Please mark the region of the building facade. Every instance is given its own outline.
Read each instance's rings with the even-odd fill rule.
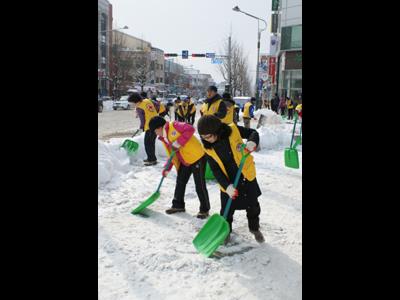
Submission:
[[[165,86],[165,82],[164,63],[164,51],[160,49],[153,47],[151,49],[151,68],[150,83],[155,86],[158,90],[163,90]]]
[[[111,58],[112,30],[112,5],[106,0],[98,0],[98,94],[101,96],[110,96],[110,72]]]
[[[276,68],[275,72],[276,80],[276,87],[274,91],[278,92],[279,96],[286,96],[295,99],[301,98],[302,94],[302,0],[272,0],[272,7],[273,13],[271,18],[273,21],[276,16],[277,24],[272,24],[271,29],[272,32],[270,48],[270,54],[275,54],[276,58]]]

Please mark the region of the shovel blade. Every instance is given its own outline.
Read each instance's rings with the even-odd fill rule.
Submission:
[[[160,192],[155,192],[147,199],[143,202],[136,208],[130,213],[135,214],[137,214],[141,213],[141,212],[155,201],[160,197]]]
[[[290,148],[286,148],[284,154],[285,166],[291,168],[298,169],[299,167],[299,163],[298,152],[296,149]]]
[[[126,139],[122,145],[121,147],[125,149],[128,153],[130,155],[134,154],[138,149],[139,148],[139,144],[131,140]]]
[[[213,174],[209,165],[207,161],[205,173],[205,179],[208,180],[213,180],[215,179],[214,174]]]
[[[207,222],[202,228],[193,240],[193,244],[197,251],[207,257],[211,256],[214,252],[224,241],[229,234],[230,230],[228,222],[219,214],[213,214]]]

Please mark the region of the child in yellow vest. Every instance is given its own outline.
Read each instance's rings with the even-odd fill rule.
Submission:
[[[176,154],[172,161],[178,173],[175,190],[174,197],[172,201],[172,207],[166,210],[166,214],[171,214],[185,211],[185,205],[184,198],[186,186],[193,172],[197,195],[200,201],[200,208],[197,217],[203,219],[208,217],[210,208],[209,198],[205,180],[206,159],[204,150],[199,140],[194,135],[195,128],[189,124],[176,121],[170,122],[166,122],[164,118],[157,116],[152,118],[149,125],[151,130],[155,133],[163,144],[169,157],[172,149],[176,150]],[[172,163],[168,169],[162,171],[165,178],[172,167]]]
[[[247,139],[246,150],[250,152],[254,151],[259,143],[259,136],[256,130],[237,126],[233,122],[229,125],[222,123],[220,119],[214,116],[208,115],[200,118],[198,122],[198,129],[206,154],[207,160],[214,175],[220,186],[221,194],[221,209],[220,214],[223,215],[225,207],[229,198],[234,199],[228,213],[227,220],[230,226],[230,231],[232,231],[233,214],[237,210],[241,210],[245,209],[247,213],[248,225],[250,232],[254,234],[255,238],[259,243],[264,242],[264,238],[259,229],[259,224],[260,206],[258,200],[261,193],[256,177],[256,171],[253,157],[250,155],[246,160],[239,181],[237,188],[233,188],[233,183],[236,176],[242,155],[241,152],[242,138]],[[229,235],[226,241],[226,244],[229,240]]]

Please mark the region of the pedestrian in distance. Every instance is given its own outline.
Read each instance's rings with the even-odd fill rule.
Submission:
[[[188,101],[187,116],[187,123],[193,125],[195,121],[196,110],[196,106],[195,104],[190,97],[188,97]]]
[[[214,175],[220,187],[221,208],[220,213],[222,216],[229,198],[233,199],[227,218],[230,228],[230,232],[232,232],[233,215],[236,210],[246,210],[249,230],[254,234],[256,240],[261,243],[265,241],[260,229],[259,215],[261,211],[258,198],[262,194],[256,178],[256,170],[253,157],[250,153],[244,164],[237,187],[232,186],[239,168],[240,161],[242,157],[241,147],[243,143],[243,138],[247,140],[245,151],[252,152],[256,149],[259,143],[259,136],[256,130],[235,125],[232,122],[229,126],[216,117],[211,115],[200,117],[197,127],[206,153],[207,160]],[[230,234],[224,242],[229,242]]]
[[[294,101],[289,98],[291,97],[287,97],[286,102],[286,106],[288,110],[288,120],[292,120],[293,118],[294,107],[295,107],[293,102]]]
[[[181,101],[180,97],[176,97],[178,98],[174,101],[174,118],[176,122],[178,120],[179,122],[179,118],[178,109],[181,102]]]
[[[279,102],[279,98],[277,93],[275,93],[275,94],[271,101],[271,107],[274,112],[278,114]]]
[[[286,115],[285,114],[286,106],[286,100],[285,98],[287,97],[283,96],[282,96],[279,103],[279,107],[281,115],[282,116]]]
[[[243,117],[244,127],[246,128],[250,128],[250,120],[252,119],[257,120],[257,119],[254,115],[254,111],[255,107],[254,105],[256,100],[253,96],[243,107],[242,109],[243,111]]]
[[[235,103],[230,94],[231,93],[225,92],[224,92],[222,97],[227,109],[226,117],[221,120],[224,123],[229,124],[234,123],[235,115]]]
[[[148,157],[144,161],[144,166],[149,166],[157,164],[157,159],[155,153],[155,142],[156,136],[149,128],[149,123],[152,117],[159,116],[153,103],[150,99],[146,99],[142,97],[139,93],[135,92],[129,96],[128,101],[136,104],[136,112],[140,119],[140,130],[145,132],[144,143],[145,147],[145,151]]]
[[[172,207],[166,210],[166,214],[172,214],[180,212],[185,212],[185,203],[184,199],[186,186],[193,172],[193,175],[196,188],[196,192],[200,203],[199,211],[196,218],[204,219],[208,217],[210,208],[209,197],[206,185],[205,177],[206,159],[205,152],[199,140],[194,135],[195,129],[192,125],[178,121],[166,122],[163,118],[156,116],[151,119],[150,124],[150,130],[154,132],[162,143],[168,155],[171,155],[172,150],[177,151],[168,169],[163,170],[162,176],[166,177],[174,164],[177,171],[177,176],[174,197],[172,201]]]

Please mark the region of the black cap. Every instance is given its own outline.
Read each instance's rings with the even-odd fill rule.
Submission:
[[[213,115],[205,115],[200,118],[197,125],[197,128],[200,135],[214,134],[218,133],[222,123],[220,119]]]
[[[140,93],[141,96],[145,98],[147,98],[147,92],[144,91]]]
[[[149,123],[149,127],[151,131],[153,131],[158,128],[163,127],[165,125],[166,121],[165,119],[159,116],[154,116],[150,121]]]
[[[217,94],[218,89],[217,91],[217,87],[212,85],[213,86],[209,86],[207,90],[216,92]]]
[[[128,99],[128,102],[132,102],[136,103],[142,100],[142,98],[139,93],[135,92],[131,94]]]

